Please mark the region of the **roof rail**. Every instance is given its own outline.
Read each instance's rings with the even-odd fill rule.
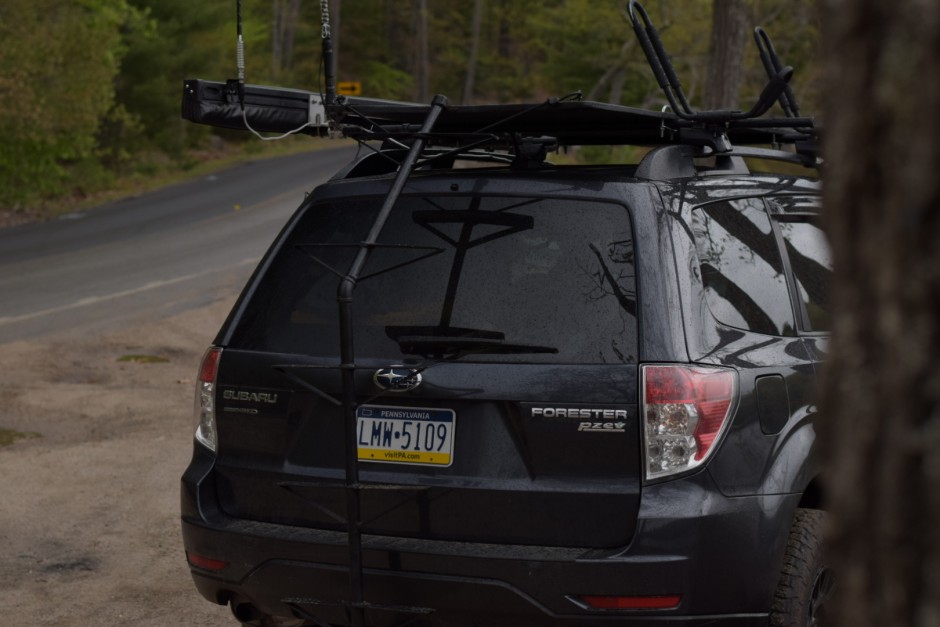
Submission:
[[[750,158],[789,163],[809,167],[817,167],[818,163],[816,158],[806,154],[747,146],[736,146],[727,152],[717,152],[707,147],[684,144],[656,147],[644,156],[636,170],[634,177],[649,180],[672,180],[702,176],[749,174],[750,170],[744,160]],[[705,168],[698,165],[695,160],[714,159],[714,166]]]

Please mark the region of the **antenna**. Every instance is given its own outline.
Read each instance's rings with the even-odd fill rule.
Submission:
[[[228,80],[225,87],[226,99],[230,105],[237,96],[238,110],[237,116],[245,128],[261,140],[270,141],[283,139],[291,135],[312,128],[319,134],[328,126],[322,97],[316,94],[305,92],[303,96],[306,101],[302,116],[302,123],[277,136],[263,136],[252,125],[252,121],[261,123],[268,131],[273,121],[281,131],[287,118],[298,119],[295,106],[288,116],[272,114],[270,106],[266,105],[265,101],[270,99],[272,90],[253,85],[246,86],[245,75],[245,59],[242,10],[242,0],[236,0],[236,66],[237,78]],[[325,15],[325,43],[329,36],[328,11]],[[296,100],[296,94],[279,94],[288,100]],[[246,102],[246,93],[250,97],[251,103]],[[328,86],[332,76],[331,72],[328,76]],[[332,61],[332,52],[330,48],[330,65]],[[323,0],[322,4],[325,8],[327,0]],[[333,92],[335,97],[335,80]],[[324,43],[325,49],[329,45]]]
[[[245,92],[245,68],[244,45],[242,21],[242,0],[237,0],[236,13],[237,34],[236,53],[236,66],[238,86],[238,96],[240,105],[244,110]]]
[[[336,81],[330,23],[329,0],[320,0],[321,16],[322,54],[323,59],[326,90],[324,101],[324,105],[329,106],[334,104],[337,98],[336,89]]]

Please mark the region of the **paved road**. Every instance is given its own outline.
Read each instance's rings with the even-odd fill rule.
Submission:
[[[62,332],[91,332],[198,307],[237,291],[288,217],[312,188],[324,181],[352,157],[353,148],[339,147],[299,155],[243,164],[220,173],[49,222],[0,230],[0,344]]]

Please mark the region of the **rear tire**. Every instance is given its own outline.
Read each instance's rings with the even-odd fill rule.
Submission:
[[[832,572],[822,553],[821,541],[826,515],[821,510],[797,509],[790,531],[780,579],[777,587],[770,616],[770,624],[774,627],[818,627],[826,625],[825,614],[826,604],[834,582]]]

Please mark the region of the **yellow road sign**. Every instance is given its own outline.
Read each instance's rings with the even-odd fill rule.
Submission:
[[[362,86],[360,81],[342,81],[337,83],[336,91],[338,95],[351,96],[359,96],[362,92]]]

